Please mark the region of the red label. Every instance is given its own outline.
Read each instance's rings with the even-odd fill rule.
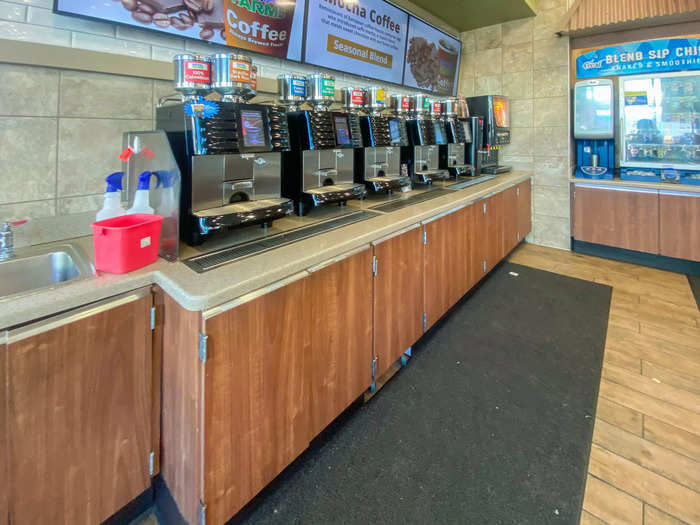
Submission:
[[[251,87],[253,91],[257,91],[257,71],[256,67],[251,69],[250,79],[251,83]]]
[[[411,109],[410,108],[410,100],[408,96],[404,96],[403,98],[402,96],[401,105],[402,109],[407,110]]]
[[[363,105],[364,103],[364,92],[360,90],[353,90],[351,96],[351,102],[354,104],[359,105]]]
[[[433,112],[436,114],[440,114],[441,112],[441,102],[437,101],[436,100],[433,104]]]
[[[186,61],[184,65],[184,80],[187,82],[206,83],[210,83],[211,72],[210,63],[200,61],[196,61]]]

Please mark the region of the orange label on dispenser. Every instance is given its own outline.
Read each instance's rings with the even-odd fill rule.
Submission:
[[[230,65],[229,77],[230,81],[235,82],[246,83],[250,83],[251,79],[251,67],[250,63],[236,60],[231,60]]]
[[[252,90],[257,91],[257,70],[254,66],[251,70],[250,77],[250,81]]]

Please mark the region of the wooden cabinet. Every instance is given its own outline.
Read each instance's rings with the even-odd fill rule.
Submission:
[[[467,292],[467,268],[468,262],[467,246],[468,242],[467,233],[467,214],[466,207],[458,210],[426,223],[424,227],[426,238],[424,261],[424,297],[426,320],[426,328],[430,327]]]
[[[574,236],[576,240],[655,254],[659,253],[659,199],[657,190],[637,188],[620,188],[613,186],[599,186],[576,184],[574,191]]]
[[[700,262],[700,193],[659,191],[660,218],[660,255]]]
[[[531,180],[527,180],[517,185],[518,205],[518,237],[517,235],[518,242],[522,241],[531,231],[532,196],[532,184]]]
[[[503,211],[502,215],[503,221],[503,242],[502,257],[507,254],[519,243],[519,186],[514,186],[503,191],[502,196]]]
[[[383,375],[390,366],[411,346],[423,335],[423,314],[424,310],[423,297],[423,254],[424,250],[422,228],[415,228],[402,234],[377,243],[373,247],[377,270],[374,282],[374,304],[373,308],[374,342],[374,356],[376,360],[376,377]]]
[[[310,382],[308,373],[310,353],[306,336],[305,324],[310,317],[304,293],[307,279],[300,279],[205,320],[207,342],[204,384],[204,489],[207,523],[223,523],[229,519],[306,448],[310,440],[309,395]]]
[[[310,433],[312,437],[318,434],[344,410],[370,387],[372,377],[372,250],[368,249],[315,271],[306,280],[304,307],[310,317],[304,327],[309,331],[310,352],[308,356],[308,365],[310,369]]]
[[[7,422],[6,378],[7,356],[7,348],[4,343],[0,345],[0,523],[10,523],[8,503],[9,483],[7,461],[9,458],[7,453],[8,449]]]
[[[151,450],[151,341],[150,319],[152,301],[150,290],[137,293],[10,331],[5,355],[7,389],[6,393],[8,445],[1,448],[6,454],[9,469],[8,498],[10,523],[93,524],[102,522],[150,486],[149,457]]]

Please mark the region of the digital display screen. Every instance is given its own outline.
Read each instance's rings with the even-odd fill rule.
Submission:
[[[493,99],[493,103],[494,123],[496,127],[503,128],[509,128],[509,103],[508,99],[494,96]]]
[[[216,43],[286,59],[301,61],[301,52],[306,0],[267,0],[263,2],[243,2],[215,0],[210,2],[183,0],[141,0],[137,1],[85,0],[55,0],[55,11],[62,14],[77,15],[105,21],[111,21],[179,36]]]
[[[574,106],[574,138],[612,138],[614,134],[613,119],[613,87],[612,82],[602,80],[592,84],[585,82],[580,82],[575,85]],[[646,92],[643,97],[635,93],[633,102],[637,104],[643,102],[645,106],[647,102]],[[631,100],[626,96],[626,104]]]
[[[389,120],[390,139],[392,143],[397,143],[401,141],[401,136],[399,122],[396,120]]]
[[[241,111],[241,131],[243,139],[243,143],[244,147],[251,147],[266,146],[267,144],[263,117],[261,111]]]
[[[436,144],[443,144],[445,143],[445,139],[442,128],[438,122],[434,122],[435,140]]]
[[[407,48],[403,84],[410,87],[422,89],[445,95],[455,95],[457,90],[459,68],[461,52],[461,41],[441,31],[417,18],[410,16],[407,40]]]
[[[398,84],[402,83],[406,39],[408,24],[408,13],[382,0],[356,0],[352,1],[320,0],[310,0],[308,8],[305,54],[304,61],[311,64]]]
[[[337,145],[347,145],[351,143],[351,140],[348,122],[346,117],[335,116],[334,119],[335,125],[336,141]]]

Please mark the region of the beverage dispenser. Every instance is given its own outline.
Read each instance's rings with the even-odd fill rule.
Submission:
[[[574,176],[595,179],[612,179],[615,165],[614,126],[613,81],[609,79],[595,79],[576,82],[574,90],[574,137],[576,145],[576,157],[577,163]]]
[[[449,170],[451,176],[458,178],[461,176],[470,175],[472,170],[472,166],[466,162],[467,144],[471,142],[471,131],[467,121],[468,113],[465,99],[455,98],[445,100],[441,104],[441,108],[447,135],[447,144],[440,147],[440,167]]]
[[[312,208],[333,203],[344,204],[347,200],[366,197],[365,185],[354,182],[354,148],[362,148],[362,143],[358,115],[345,112],[330,111],[329,106],[334,102],[335,77],[324,73],[318,73],[306,77],[306,100],[314,110],[299,110],[288,113],[291,143],[291,149],[284,157],[283,195],[294,200],[298,215],[304,215]],[[284,78],[280,82],[282,100],[292,89]]]
[[[410,179],[407,174],[402,174],[401,167],[401,151],[402,139],[399,120],[383,114],[387,108],[385,91],[377,87],[371,87],[366,90],[354,90],[364,95],[362,99],[367,115],[360,116],[360,124],[364,147],[355,150],[355,159],[356,181],[364,184],[369,191],[391,193],[395,190],[399,190],[410,185]],[[352,94],[349,87],[344,93],[344,102],[348,111],[357,111],[353,106],[352,96],[348,97],[347,93]]]
[[[511,171],[511,167],[499,164],[499,151],[501,146],[510,143],[510,108],[509,99],[503,96],[485,95],[467,99],[470,114],[482,117],[483,121],[483,142],[482,149],[478,152],[481,172],[489,174],[497,174]]]
[[[290,199],[281,197],[281,152],[289,150],[289,135],[285,109],[281,106],[244,103],[251,93],[251,59],[242,55],[220,53],[211,58],[180,54],[174,58],[176,89],[182,94],[182,100],[174,103],[159,103],[156,113],[157,128],[165,131],[182,174],[180,217],[181,239],[191,245],[199,245],[212,234],[251,224],[268,224],[293,212],[293,204]],[[210,88],[221,94],[221,101],[217,102],[202,98]],[[191,71],[197,71],[195,83]]]
[[[410,106],[410,117],[407,121],[407,128],[410,145],[406,150],[405,159],[408,165],[409,172],[414,182],[431,184],[434,180],[445,179],[449,177],[449,171],[439,168],[439,147],[436,139],[444,140],[444,136],[436,137],[436,130],[441,134],[443,126],[436,126],[430,114],[434,111],[432,99],[422,94],[409,96]]]

